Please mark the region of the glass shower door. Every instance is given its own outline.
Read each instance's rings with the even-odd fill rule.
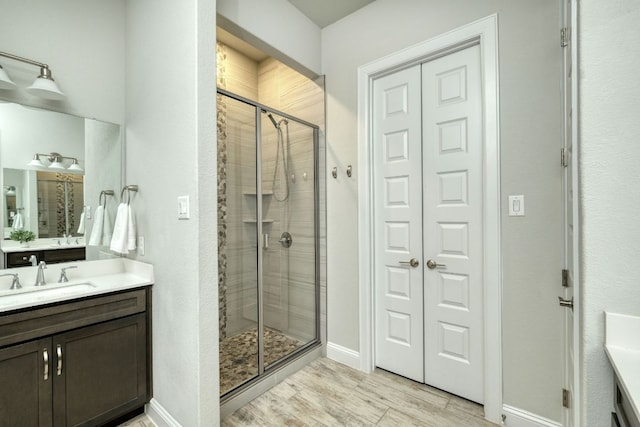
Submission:
[[[315,177],[314,132],[313,128],[270,112],[263,112],[261,124],[261,167],[263,194],[263,230],[264,235],[262,275],[264,366],[268,367],[317,338],[316,321],[316,278]]]
[[[280,364],[289,362],[287,356],[304,351],[319,342],[319,297],[317,257],[318,250],[316,156],[317,128],[289,116],[282,116],[264,106],[219,90],[218,99],[218,250],[220,334],[220,395],[230,396]]]
[[[256,141],[257,137],[256,110],[253,106],[222,95],[217,95],[218,113],[217,121],[218,145],[218,254],[220,361],[220,393],[224,394],[259,375],[258,310],[258,223]]]

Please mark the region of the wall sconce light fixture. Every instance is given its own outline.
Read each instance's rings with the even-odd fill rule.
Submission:
[[[15,196],[16,194],[16,187],[14,186],[3,186],[3,190],[6,196]]]
[[[24,58],[4,52],[0,52],[0,57],[4,57],[40,67],[40,74],[35,80],[33,84],[26,89],[27,92],[45,99],[58,100],[63,100],[66,96],[59,88],[55,82],[48,65],[39,62]],[[11,79],[0,64],[0,89],[15,89],[16,85]]]
[[[84,171],[79,164],[77,158],[62,156],[60,153],[52,152],[48,154],[36,153],[31,161],[26,165],[39,169],[44,169],[60,171],[66,171],[79,173],[83,173]],[[65,166],[64,159],[72,160],[70,166]],[[49,164],[47,165],[39,158],[44,155]]]

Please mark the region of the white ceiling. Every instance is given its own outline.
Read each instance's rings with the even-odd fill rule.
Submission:
[[[375,0],[287,0],[298,9],[312,21],[321,28],[323,28],[335,22],[374,1]]]
[[[299,10],[318,26],[323,28],[337,21],[376,0],[288,0],[291,4]],[[265,53],[256,48],[228,32],[218,27],[217,30],[217,40],[259,62],[268,57]]]

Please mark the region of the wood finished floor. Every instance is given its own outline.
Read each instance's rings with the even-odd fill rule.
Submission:
[[[414,382],[382,370],[377,370],[369,375],[325,358],[316,360],[272,389],[236,411],[221,422],[221,426],[230,427],[241,426],[414,426],[449,427],[495,427],[496,425],[483,419],[483,410],[482,406],[425,385]],[[125,427],[150,427],[154,425],[148,418],[142,416],[127,423]]]
[[[496,425],[483,419],[483,410],[482,406],[425,385],[414,382],[382,370],[377,370],[371,374],[366,374],[324,357],[313,362],[278,385],[235,412],[221,422],[222,426],[230,427],[237,426],[379,426],[488,427]]]

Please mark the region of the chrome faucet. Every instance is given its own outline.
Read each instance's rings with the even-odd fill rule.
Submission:
[[[38,264],[37,258],[36,255],[31,255],[29,259],[29,262],[30,260],[32,266],[37,266]]]
[[[46,282],[44,274],[44,269],[47,269],[45,261],[41,261],[38,266],[38,269],[36,279],[34,286],[42,286],[46,284]]]
[[[66,268],[61,268],[61,272],[60,277],[58,281],[58,283],[64,283],[69,281],[67,276],[66,274],[66,270],[69,269],[73,269],[78,267],[74,265],[73,266],[65,267]]]
[[[10,290],[20,289],[22,287],[19,281],[19,278],[17,272],[16,274],[12,273],[9,273],[5,274],[1,274],[0,277],[7,276],[13,276],[13,279],[12,284],[10,288]]]

